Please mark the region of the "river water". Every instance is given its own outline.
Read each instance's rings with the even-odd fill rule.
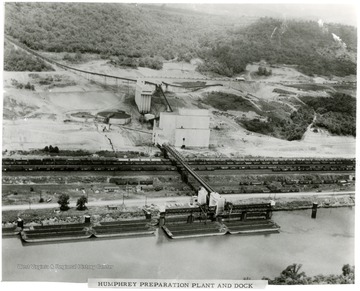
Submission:
[[[309,276],[320,274],[340,274],[343,264],[354,264],[354,228],[355,212],[353,208],[318,209],[317,219],[310,219],[311,210],[283,212],[275,212],[272,219],[281,226],[280,234],[246,236],[232,235],[175,240],[170,240],[159,229],[155,236],[104,240],[96,239],[60,243],[42,244],[22,244],[19,238],[3,238],[3,281],[48,281],[87,282],[87,278],[121,278],[204,279],[242,279],[247,276],[253,279],[260,279],[264,276],[272,278],[279,275],[282,270],[292,263],[303,264],[302,270]]]

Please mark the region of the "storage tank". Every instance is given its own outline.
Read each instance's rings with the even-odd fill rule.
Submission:
[[[106,123],[117,125],[124,125],[130,123],[131,119],[131,115],[128,114],[124,111],[119,110],[115,110],[113,111],[104,111],[100,112],[97,114],[98,118],[99,119]]]

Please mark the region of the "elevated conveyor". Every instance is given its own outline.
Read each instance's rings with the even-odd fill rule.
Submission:
[[[210,196],[210,193],[215,192],[213,188],[201,177],[189,166],[185,160],[178,151],[177,151],[172,147],[170,145],[164,144],[163,143],[162,147],[165,151],[173,156],[176,160],[179,163],[187,170],[189,174],[193,176],[208,193],[208,196]]]
[[[145,81],[145,84],[153,85],[154,86],[159,90],[163,97],[167,105],[167,111],[169,112],[173,112],[173,110],[162,88],[161,84],[153,83],[155,82]]]

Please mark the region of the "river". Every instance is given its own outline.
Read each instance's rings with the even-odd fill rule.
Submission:
[[[3,238],[3,281],[44,281],[87,282],[87,278],[129,278],[198,279],[242,279],[246,277],[253,279],[260,279],[264,276],[272,278],[279,275],[282,270],[292,263],[303,264],[302,270],[309,276],[320,274],[340,274],[343,264],[354,264],[354,230],[355,212],[354,208],[318,209],[317,219],[310,219],[311,210],[280,212],[274,212],[273,220],[282,227],[280,234],[244,236],[232,235],[175,240],[168,239],[159,229],[155,236],[102,240],[98,239],[46,244],[23,244],[19,238]]]

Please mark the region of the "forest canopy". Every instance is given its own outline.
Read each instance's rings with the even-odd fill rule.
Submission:
[[[314,127],[318,127],[323,128],[329,131],[330,133],[338,135],[349,135],[356,136],[356,99],[348,95],[339,93],[335,93],[333,96],[328,98],[324,97],[315,97],[309,96],[300,97],[302,101],[314,109],[317,114],[316,120],[314,123]]]
[[[4,71],[38,71],[36,72],[45,71],[53,71],[53,69],[50,65],[46,63],[41,59],[27,53],[20,49],[16,49],[11,45],[5,43],[4,58]]]
[[[198,67],[201,72],[211,72],[227,76],[232,76],[242,72],[248,63],[257,62],[263,59],[270,63],[282,63],[297,66],[298,70],[306,74],[332,75],[343,76],[356,73],[356,62],[355,58],[357,47],[357,32],[355,27],[330,23],[321,28],[316,21],[302,21],[247,17],[225,17],[182,10],[177,10],[162,6],[124,4],[70,3],[5,3],[5,33],[15,38],[32,49],[52,52],[85,53],[95,53],[112,60],[115,65],[144,66],[160,69],[163,61],[174,59],[188,61],[194,58],[200,58],[205,61]],[[333,32],[345,42],[347,48],[333,39]]]

